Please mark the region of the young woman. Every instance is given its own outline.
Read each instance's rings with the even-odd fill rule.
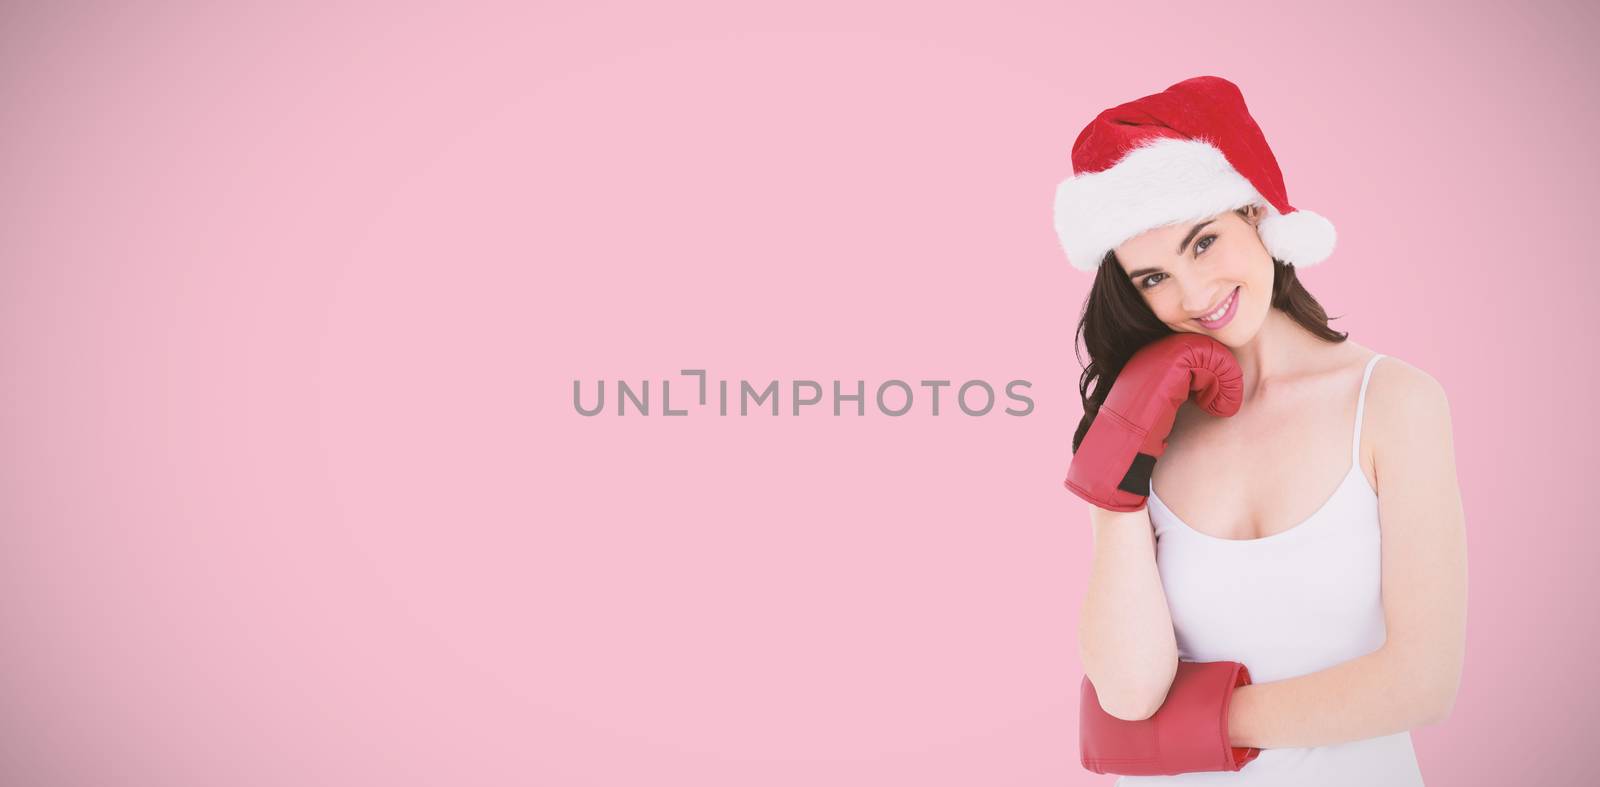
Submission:
[[[1466,549],[1447,398],[1435,378],[1397,358],[1378,353],[1329,328],[1326,314],[1296,277],[1296,266],[1316,265],[1331,254],[1334,233],[1328,220],[1289,205],[1276,162],[1232,82],[1208,75],[1105,111],[1077,138],[1073,175],[1057,190],[1056,226],[1072,264],[1096,274],[1079,328],[1091,358],[1079,386],[1086,412],[1074,438],[1069,487],[1089,501],[1095,553],[1079,631],[1086,695],[1083,747],[1086,768],[1124,775],[1117,784],[1414,785],[1423,783],[1408,730],[1448,717],[1462,670],[1466,605]]]

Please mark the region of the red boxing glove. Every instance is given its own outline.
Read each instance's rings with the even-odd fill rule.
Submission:
[[[1087,675],[1082,681],[1080,705],[1080,757],[1083,767],[1095,773],[1130,775],[1168,775],[1204,771],[1237,771],[1260,755],[1260,748],[1230,746],[1228,730],[1228,710],[1234,688],[1251,683],[1247,668],[1239,662],[1181,662],[1162,707],[1147,720],[1129,721],[1106,714]]]
[[[1152,342],[1135,353],[1115,378],[1112,387],[1073,456],[1064,485],[1086,501],[1101,508],[1121,512],[1138,511],[1146,505],[1154,463],[1162,455],[1179,407],[1193,394],[1197,404],[1213,416],[1228,417],[1238,412],[1242,399],[1242,372],[1226,345],[1201,334],[1182,332]]]

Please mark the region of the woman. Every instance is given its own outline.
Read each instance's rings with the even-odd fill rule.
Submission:
[[[1374,352],[1328,327],[1325,312],[1298,280],[1295,271],[1329,257],[1335,236],[1327,219],[1290,206],[1276,162],[1233,83],[1206,75],[1102,112],[1073,145],[1074,174],[1057,190],[1056,227],[1073,266],[1096,273],[1080,326],[1091,360],[1080,383],[1085,413],[1074,438],[1068,486],[1090,501],[1095,554],[1079,630],[1085,676],[1084,765],[1100,772],[1173,775],[1123,776],[1117,784],[1421,785],[1409,730],[1449,716],[1463,665],[1466,595],[1464,516],[1455,474],[1448,402],[1436,379],[1397,358]],[[1169,406],[1154,390],[1175,380],[1207,394],[1203,408],[1182,387]],[[1146,726],[1162,725],[1159,746],[1119,751]],[[1085,450],[1096,431],[1133,436]],[[1231,667],[1198,689],[1200,666]],[[1101,405],[1122,394],[1114,416],[1102,418]],[[1184,762],[1177,741],[1202,754]],[[1205,361],[1205,345],[1227,350]]]

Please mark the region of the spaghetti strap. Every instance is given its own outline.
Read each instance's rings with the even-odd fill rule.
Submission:
[[[1365,368],[1358,398],[1358,407],[1356,415],[1352,445],[1352,464],[1359,467],[1359,447],[1365,400],[1368,384],[1372,370],[1376,362],[1385,356],[1378,352],[1367,363]]]

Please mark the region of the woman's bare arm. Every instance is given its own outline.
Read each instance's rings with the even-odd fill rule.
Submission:
[[[1090,505],[1094,547],[1088,591],[1081,612],[1079,628],[1080,658],[1104,710],[1119,719],[1134,720],[1148,718],[1160,707],[1176,673],[1178,655],[1172,622],[1155,560],[1155,537],[1147,509],[1127,513],[1115,512]]]
[[[1446,719],[1452,709],[1464,661],[1467,588],[1464,513],[1456,476],[1449,406],[1442,388],[1430,375],[1403,363],[1381,363],[1384,381],[1375,367],[1368,398],[1368,412],[1376,420],[1374,445],[1382,536],[1382,594],[1387,630],[1387,642],[1371,654],[1305,676],[1236,688],[1229,712],[1229,734],[1232,745],[1268,748],[1327,745],[1399,732]]]

